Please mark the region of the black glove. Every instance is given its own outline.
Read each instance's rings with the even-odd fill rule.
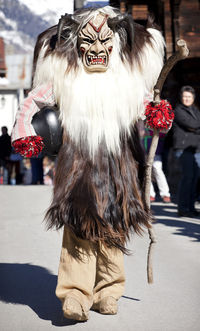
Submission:
[[[199,128],[197,129],[196,129],[194,133],[200,135],[200,128]]]

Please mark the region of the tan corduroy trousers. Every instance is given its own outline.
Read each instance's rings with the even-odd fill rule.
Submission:
[[[82,306],[84,311],[88,311],[91,307],[99,302],[103,297],[111,296],[118,300],[122,295],[124,291],[125,278],[124,273],[124,260],[123,253],[119,250],[115,248],[108,248],[101,244],[95,245],[87,240],[83,240],[77,237],[65,227],[63,235],[63,241],[60,260],[58,276],[58,281],[56,291],[56,296],[60,299],[62,303],[67,296],[77,299]]]

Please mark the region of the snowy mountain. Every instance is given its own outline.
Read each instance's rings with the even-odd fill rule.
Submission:
[[[55,25],[60,17],[60,16],[67,12],[67,13],[71,13],[73,12],[74,2],[73,0],[57,0],[53,2],[52,0],[35,0],[37,1],[29,0],[18,0],[22,3],[28,7],[31,11],[37,15],[41,16],[47,21],[52,21]]]
[[[6,49],[7,53],[15,54],[18,53],[32,53],[35,42],[38,35],[40,33],[49,27],[57,23],[61,15],[67,12],[72,14],[73,10],[73,0],[56,0],[56,4],[51,0],[0,0],[0,37],[3,37],[6,45]]]

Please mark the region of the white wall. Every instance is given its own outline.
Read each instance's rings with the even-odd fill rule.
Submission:
[[[12,129],[15,119],[15,117],[18,106],[17,96],[14,94],[8,94],[4,93],[6,94],[0,94],[0,128],[3,126],[7,126],[8,130],[8,133],[11,134]],[[3,95],[5,99],[5,105],[2,105],[1,99]],[[1,131],[0,133],[1,135]]]

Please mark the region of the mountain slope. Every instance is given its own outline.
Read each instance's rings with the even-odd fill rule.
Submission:
[[[67,2],[62,0],[57,0],[57,8],[55,5],[53,8],[52,0],[30,0],[0,0],[0,36],[4,38],[6,46],[10,53],[20,53],[24,52],[27,53],[32,52],[37,37],[39,33],[40,33],[49,27],[57,23],[60,16],[64,13],[72,9],[72,5],[67,7],[62,4]],[[71,1],[67,1],[70,5]]]

